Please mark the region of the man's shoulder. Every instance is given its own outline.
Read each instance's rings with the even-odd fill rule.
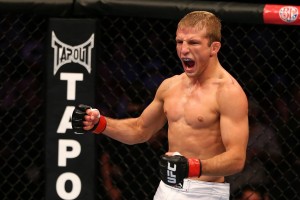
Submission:
[[[182,78],[182,74],[178,75],[175,75],[167,78],[163,81],[161,85],[168,86],[175,85],[173,84],[179,83]]]
[[[237,80],[236,80],[232,77],[222,83],[218,90],[217,96],[217,100],[220,106],[223,105],[230,105],[235,106],[235,107],[239,105],[245,107],[243,106],[247,107],[247,97],[245,92]]]
[[[170,90],[178,85],[181,81],[180,82],[181,78],[181,75],[174,75],[174,76],[167,78],[161,83],[158,89],[158,94],[161,95],[166,94],[166,92],[170,91]]]
[[[240,84],[232,75],[227,72],[226,72],[223,78],[222,79],[224,80],[222,80],[220,85],[222,90],[240,90],[238,91],[243,92],[243,90]]]
[[[238,81],[230,74],[228,72],[224,74],[218,85],[218,93],[217,97],[222,98],[222,99],[227,97],[230,98],[240,98],[245,99],[246,95],[242,87]]]
[[[182,78],[183,74],[184,73],[180,74],[174,75],[164,80],[170,80],[168,81],[174,80],[178,80]]]

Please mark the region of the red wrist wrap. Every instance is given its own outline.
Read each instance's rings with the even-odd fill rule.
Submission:
[[[188,173],[188,177],[200,177],[201,175],[201,161],[199,159],[189,158],[188,160],[189,168]]]
[[[105,129],[107,124],[106,118],[105,117],[101,115],[99,119],[99,121],[96,128],[93,132],[93,133],[98,134],[102,133]]]

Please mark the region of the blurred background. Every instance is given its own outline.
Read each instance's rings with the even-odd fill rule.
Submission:
[[[178,18],[128,15],[120,14],[95,13],[95,8],[88,5],[77,14],[74,8],[46,0],[49,6],[39,8],[17,4],[0,0],[0,13],[0,95],[0,170],[0,198],[4,200],[25,199],[45,199],[45,95],[46,91],[45,74],[45,43],[49,17],[74,18],[95,18],[99,20],[100,38],[95,44],[98,48],[96,66],[97,70],[96,87],[96,107],[102,110],[104,115],[121,118],[138,116],[152,99],[159,84],[166,78],[183,72],[175,50],[175,34]],[[300,26],[263,24],[256,21],[241,24],[237,15],[235,22],[223,20],[222,46],[219,58],[221,63],[239,82],[246,92],[249,99],[249,112],[250,136],[247,153],[247,165],[242,173],[226,178],[231,184],[231,199],[246,199],[248,193],[257,195],[261,199],[280,199],[285,200],[300,199],[300,133],[299,129],[300,105]],[[97,144],[97,164],[96,199],[152,199],[158,185],[158,157],[167,150],[166,126],[147,143],[130,146],[119,143],[101,135],[95,137]],[[253,1],[239,1],[243,3],[259,4],[270,3],[300,5],[300,2],[290,1]]]

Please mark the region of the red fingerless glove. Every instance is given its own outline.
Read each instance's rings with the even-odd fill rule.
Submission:
[[[193,158],[189,158],[188,161],[188,177],[200,177],[201,175],[202,168],[201,163],[202,162],[198,159]]]
[[[92,133],[99,134],[101,133],[105,130],[107,123],[105,116],[101,115],[100,114],[99,120],[97,124],[96,123],[93,129],[92,128]]]

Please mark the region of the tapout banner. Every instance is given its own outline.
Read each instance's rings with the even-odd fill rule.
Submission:
[[[96,146],[93,134],[83,133],[77,133],[73,132],[71,122],[71,116],[75,106],[79,103],[83,103],[89,105],[94,105],[95,93],[94,79],[95,77],[95,49],[96,21],[91,19],[49,19],[47,50],[47,65],[46,118],[46,200],[64,200],[78,199],[91,200],[95,199],[95,174]]]

